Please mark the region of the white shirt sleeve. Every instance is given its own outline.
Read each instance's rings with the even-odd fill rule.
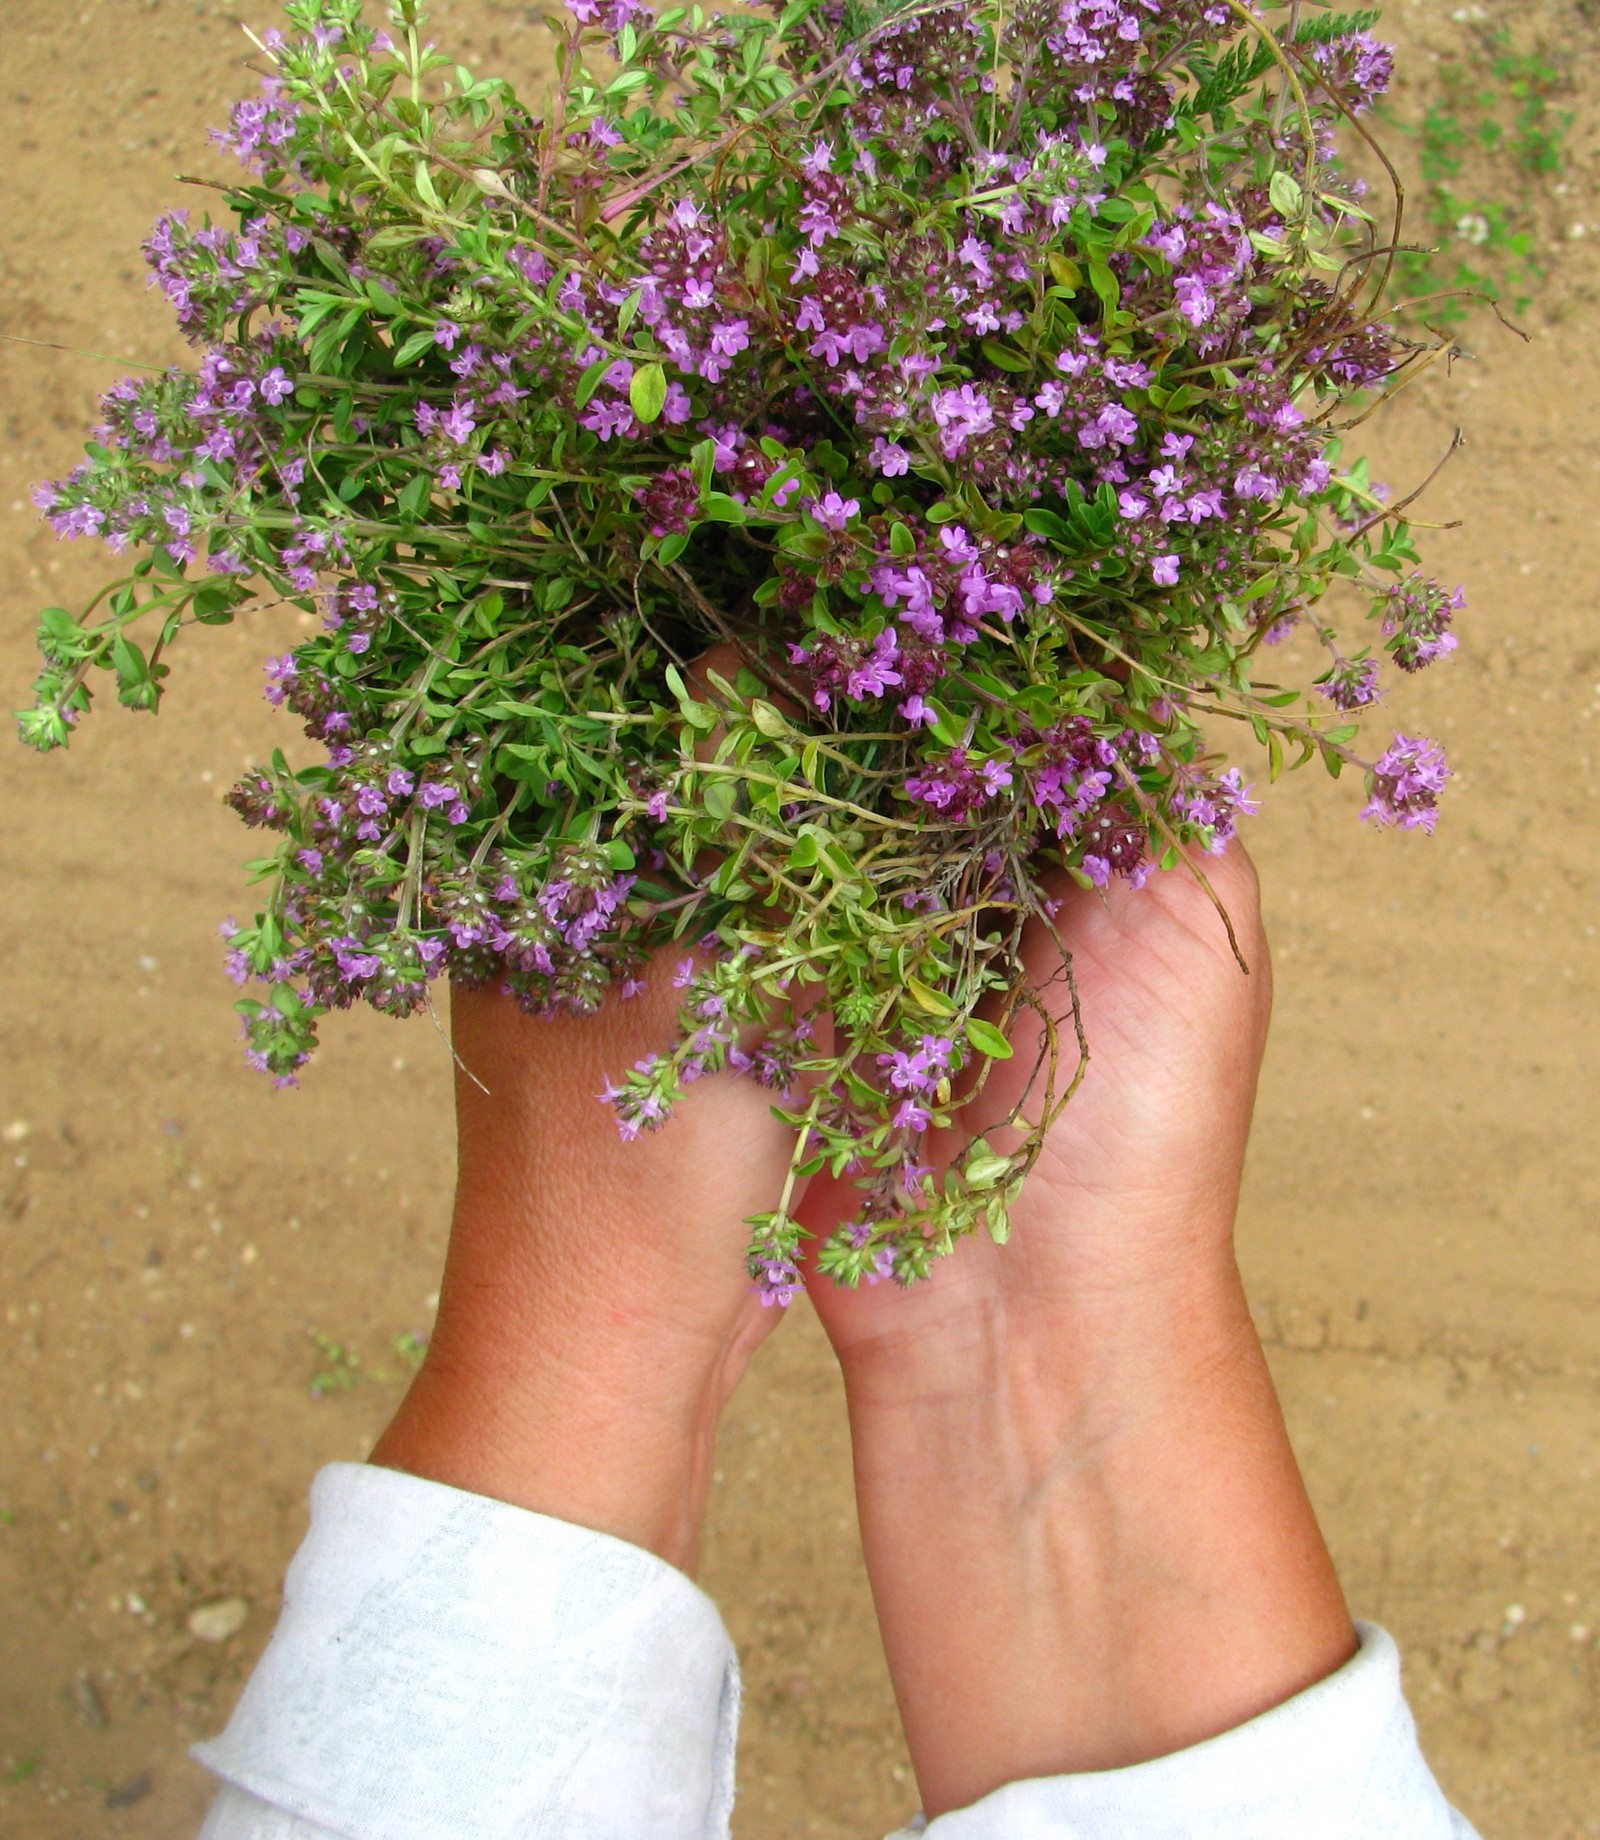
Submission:
[[[193,1753],[226,1783],[202,1830],[203,1840],[642,1840],[725,1840],[730,1816],[739,1685],[735,1654],[714,1605],[686,1576],[645,1550],[586,1529],[402,1473],[352,1463],[327,1466],[312,1484],[310,1529],[287,1574],[281,1620],[224,1733]]]
[[[1386,1631],[1358,1622],[1360,1649],[1340,1671],[1245,1725],[1177,1753],[1132,1767],[1011,1783],[962,1810],[911,1826],[889,1840],[1197,1840],[1478,1840],[1470,1824],[1450,1808],[1421,1753],[1413,1720],[1402,1693],[1398,1650]]]
[[[739,1695],[737,1659],[714,1606],[685,1576],[652,1555],[608,1536],[391,1470],[336,1463],[315,1479],[310,1530],[287,1575],[282,1618],[223,1735],[194,1751],[223,1781],[200,1840],[728,1840]],[[1422,1758],[1400,1686],[1398,1652],[1384,1631],[1360,1624],[1361,1650],[1339,1673],[1247,1724],[1188,1750],[1127,1769],[1018,1782],[890,1840],[1414,1840],[1477,1840],[1468,1824],[1450,1809]]]

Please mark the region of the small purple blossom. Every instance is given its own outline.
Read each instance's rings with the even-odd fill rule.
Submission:
[[[820,498],[811,501],[805,506],[809,513],[827,530],[842,532],[860,512],[860,502],[855,499],[845,499],[836,491],[830,490]]]
[[[1377,759],[1369,775],[1369,799],[1360,816],[1380,826],[1433,831],[1437,820],[1439,797],[1452,773],[1442,748],[1428,739],[1396,734],[1390,747]]]

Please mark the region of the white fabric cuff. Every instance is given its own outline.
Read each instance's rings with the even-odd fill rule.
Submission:
[[[1419,1750],[1414,1723],[1402,1693],[1398,1650],[1390,1637],[1376,1625],[1356,1624],[1361,1648],[1345,1667],[1290,1700],[1241,1726],[1178,1753],[1127,1768],[1015,1782],[929,1823],[918,1821],[889,1840],[1201,1840],[1432,1840],[1477,1840],[1472,1827],[1449,1807]]]
[[[288,1572],[279,1625],[221,1738],[194,1747],[194,1756],[244,1795],[220,1795],[202,1839],[295,1832],[285,1815],[351,1840],[726,1840],[731,1811],[739,1684],[736,1656],[714,1604],[685,1576],[655,1556],[612,1537],[398,1472],[353,1463],[322,1469],[311,1488],[311,1527]]]

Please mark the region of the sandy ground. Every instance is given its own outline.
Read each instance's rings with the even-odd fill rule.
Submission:
[[[1600,417],[1590,243],[1569,236],[1595,200],[1597,31],[1575,10],[1518,8],[1554,34],[1581,90],[1570,191],[1551,207],[1558,313],[1533,316],[1531,344],[1475,327],[1478,362],[1435,376],[1374,431],[1379,475],[1408,488],[1463,423],[1471,441],[1432,496],[1432,515],[1466,522],[1429,546],[1440,573],[1471,584],[1461,654],[1392,712],[1451,743],[1460,773],[1437,838],[1378,836],[1356,824],[1357,787],[1297,778],[1256,825],[1281,992],[1240,1234],[1251,1290],[1303,1460],[1356,1610],[1398,1634],[1426,1744],[1448,1789],[1491,1840],[1568,1840],[1600,1833],[1600,1087],[1595,1058],[1600,627],[1594,604]],[[220,1725],[269,1628],[315,1466],[365,1454],[404,1383],[396,1338],[427,1333],[445,1226],[450,1162],[447,1053],[433,1030],[365,1015],[337,1022],[303,1091],[275,1096],[240,1065],[214,928],[242,894],[243,834],[218,797],[242,765],[283,736],[259,696],[259,660],[293,633],[249,624],[180,650],[160,722],[103,710],[65,758],[1,749],[0,1064],[0,1832],[42,1840],[191,1832],[209,1792],[183,1746]],[[136,243],[183,171],[215,168],[201,135],[242,89],[238,9],[183,0],[0,0],[0,329],[105,355],[0,344],[0,672],[9,705],[24,700],[37,604],[76,601],[99,577],[96,555],[56,545],[24,503],[28,483],[65,468],[116,361],[177,350],[139,271]],[[730,1409],[704,1580],[723,1606],[747,1665],[740,1840],[881,1834],[915,1806],[858,1559],[840,1394],[813,1321],[798,1310]],[[532,8],[499,0],[439,5],[460,50],[516,77],[540,56]],[[214,1644],[187,1632],[193,1608],[234,1597],[249,1607],[240,1631]],[[1393,23],[1412,43],[1446,45],[1457,26],[1430,0]]]

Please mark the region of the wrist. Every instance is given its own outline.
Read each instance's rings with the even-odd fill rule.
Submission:
[[[1144,1391],[1182,1383],[1193,1370],[1205,1371],[1257,1346],[1228,1233],[1195,1236],[1180,1256],[1090,1256],[1077,1272],[1058,1257],[1047,1277],[1031,1272],[1028,1243],[1021,1228],[1009,1246],[998,1250],[985,1244],[966,1248],[987,1263],[1011,1260],[1015,1282],[963,1286],[958,1261],[874,1316],[870,1334],[853,1333],[848,1321],[836,1344],[853,1422],[863,1429],[907,1415],[970,1411],[973,1395],[988,1399],[1002,1386],[1013,1395],[1007,1404],[1057,1431],[1093,1435],[1093,1421],[1124,1410]]]
[[[1186,1270],[1181,1279],[1081,1295],[1071,1309],[1019,1310],[970,1326],[938,1383],[940,1348],[915,1356],[913,1374],[887,1375],[881,1350],[846,1373],[863,1544],[925,1807],[931,1815],[968,1804],[1009,1779],[1124,1766],[1183,1748],[1252,1718],[1331,1672],[1353,1652],[1354,1635],[1292,1456],[1232,1259]]]
[[[735,1332],[721,1340],[674,1332],[637,1311],[585,1305],[576,1298],[545,1297],[536,1303],[503,1290],[464,1298],[447,1283],[430,1352],[370,1460],[613,1535],[651,1551],[690,1575],[695,1568],[720,1412],[743,1370],[753,1339]]]

